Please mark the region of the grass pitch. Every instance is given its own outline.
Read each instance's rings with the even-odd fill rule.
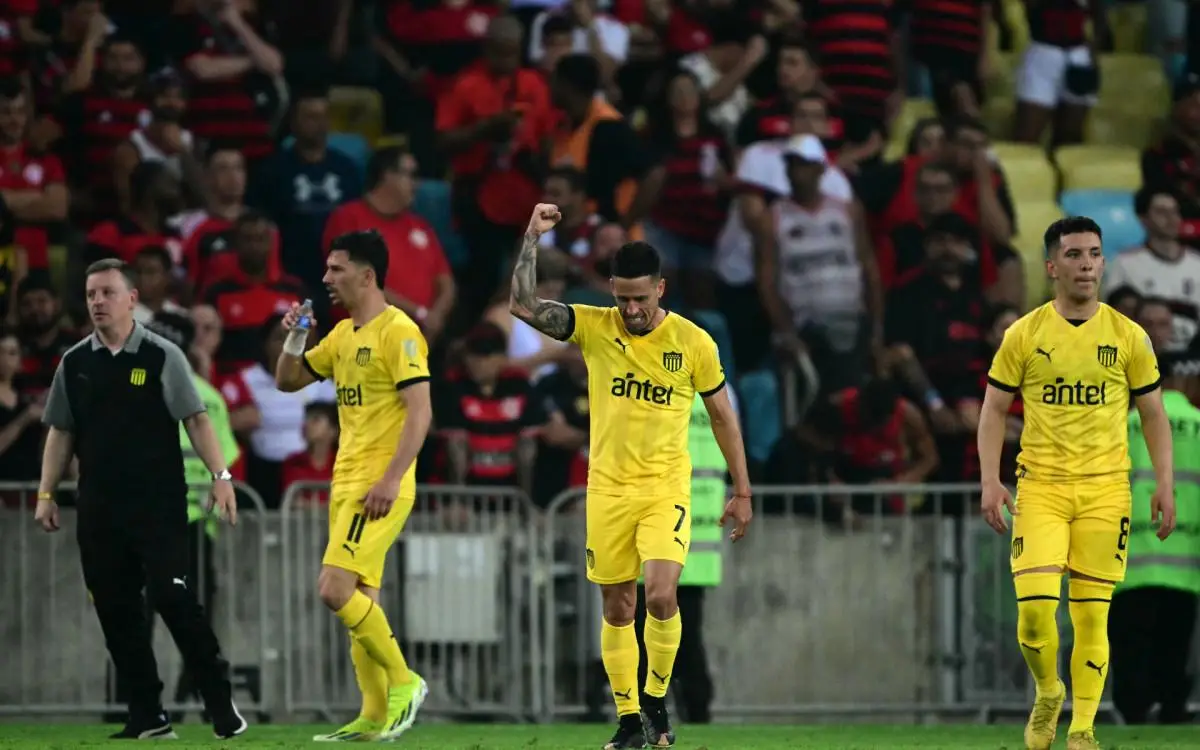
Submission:
[[[943,726],[728,725],[680,727],[676,750],[1022,750],[1022,727],[1016,724],[1000,726],[947,725]],[[391,746],[415,750],[598,750],[608,738],[612,728],[602,725],[456,725],[420,724]],[[107,735],[116,728],[98,725],[0,724],[0,750],[73,750],[77,748],[113,748],[132,744],[107,740]],[[181,740],[164,744],[173,750],[227,748],[251,750],[330,746],[310,742],[314,734],[330,730],[329,726],[272,725],[252,727],[246,735],[230,742],[215,740],[205,726],[184,725],[175,727]],[[1200,747],[1200,727],[1140,728],[1101,726],[1097,735],[1107,750],[1164,750]],[[1066,725],[1061,726],[1056,748],[1065,748]]]

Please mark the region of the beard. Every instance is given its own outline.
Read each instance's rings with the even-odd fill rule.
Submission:
[[[51,318],[43,319],[39,317],[21,317],[18,322],[18,328],[23,337],[34,337],[41,336],[53,330],[57,325],[57,319]]]

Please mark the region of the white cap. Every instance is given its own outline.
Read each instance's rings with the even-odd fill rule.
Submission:
[[[784,152],[784,157],[795,157],[805,161],[823,164],[826,163],[827,154],[819,138],[814,135],[798,135],[791,138],[785,147]]]

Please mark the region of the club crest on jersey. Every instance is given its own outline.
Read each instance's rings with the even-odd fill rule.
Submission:
[[[359,347],[356,353],[355,361],[358,366],[366,366],[370,361],[371,351],[369,347]]]
[[[1111,367],[1116,364],[1118,351],[1116,346],[1101,345],[1097,347],[1097,358],[1099,363],[1105,367]]]
[[[662,356],[663,367],[669,372],[677,372],[683,367],[683,355],[679,352],[664,352]]]

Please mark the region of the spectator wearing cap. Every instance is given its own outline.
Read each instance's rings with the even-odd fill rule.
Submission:
[[[323,257],[327,256],[334,240],[345,233],[372,229],[382,236],[389,250],[388,272],[384,282],[385,294],[390,304],[400,308],[421,326],[427,340],[432,344],[442,333],[457,296],[455,282],[436,233],[428,222],[411,210],[414,195],[417,166],[414,158],[401,147],[387,147],[375,152],[368,163],[366,192],[361,199],[345,203],[331,213],[325,227],[322,241]],[[339,319],[345,316],[345,311],[338,307],[332,317]],[[487,300],[473,302],[481,307]]]
[[[946,481],[967,481],[977,476],[977,455],[974,451],[974,420],[959,413],[963,404],[978,401],[979,383],[990,362],[984,339],[985,302],[980,291],[980,280],[974,267],[978,262],[978,232],[970,223],[956,213],[944,213],[930,218],[923,235],[924,259],[919,269],[909,275],[888,293],[885,338],[897,376],[931,419],[942,457],[941,472]]]
[[[269,508],[279,507],[283,485],[283,462],[294,454],[305,450],[304,429],[306,406],[316,402],[332,403],[336,401],[336,391],[331,381],[315,382],[298,391],[286,393],[277,389],[273,372],[286,334],[281,325],[282,315],[272,315],[259,328],[261,358],[222,381],[221,392],[229,404],[231,425],[247,446],[247,481],[260,495]]]
[[[654,161],[652,154],[616,109],[596,95],[601,84],[600,71],[597,61],[587,55],[574,54],[564,57],[556,68],[551,87],[554,103],[566,114],[555,136],[552,149],[552,165],[557,166],[572,166],[587,175],[587,192],[594,211],[608,220],[619,222],[630,234],[631,239],[641,239],[641,223],[659,199],[666,177],[666,170]]]
[[[187,316],[187,309],[179,304],[172,298],[173,276],[174,264],[169,252],[164,247],[148,246],[139,251],[131,263],[136,278],[137,302],[134,311],[134,320],[148,325],[156,316],[168,315]],[[189,345],[194,336],[189,337]]]
[[[543,28],[548,19],[557,14],[569,20],[572,24],[570,53],[590,56],[598,63],[601,87],[606,89],[613,82],[618,68],[624,64],[629,53],[630,33],[626,25],[616,18],[600,12],[598,0],[567,0],[558,10],[541,12],[533,21],[529,36],[529,59],[535,63],[539,63],[545,53]]]
[[[1200,145],[1200,75],[1190,74],[1177,82],[1173,94],[1173,104],[1168,122],[1168,131],[1159,143],[1144,150],[1141,159],[1143,186],[1157,190],[1168,192],[1177,197],[1182,218],[1179,235],[1182,241],[1193,247],[1200,247],[1200,157],[1196,154]],[[1200,17],[1200,12],[1192,12],[1193,16]]]
[[[493,323],[479,323],[468,334],[462,346],[463,367],[442,384],[438,412],[441,435],[445,441],[449,479],[452,484],[520,487],[529,494],[532,490],[533,467],[536,456],[536,430],[543,422],[526,371],[506,367],[506,340],[503,332]]]
[[[706,48],[683,57],[679,62],[680,66],[694,74],[702,87],[712,121],[727,136],[733,136],[742,117],[750,106],[750,95],[744,83],[747,78],[768,55],[768,44],[762,36],[753,33],[753,29],[739,15],[728,12],[716,19],[712,25],[712,43]]]
[[[254,202],[275,219],[279,227],[282,265],[285,271],[297,277],[310,289],[320,289],[325,271],[322,243],[323,231],[330,215],[341,204],[359,199],[363,190],[363,179],[360,169],[347,155],[328,145],[329,124],[329,102],[327,90],[314,88],[300,92],[293,103],[292,128],[294,142],[280,149],[264,171],[256,185],[258,196]],[[329,320],[323,300],[317,310],[317,320]]]
[[[183,248],[176,231],[169,222],[182,206],[182,196],[179,183],[163,163],[145,162],[137,165],[131,176],[131,207],[113,219],[99,223],[88,233],[83,257],[89,263],[106,258],[118,258],[130,264],[143,249],[153,247],[166,249],[175,265],[183,261]]]
[[[62,355],[78,341],[78,335],[68,329],[64,321],[61,300],[48,271],[39,270],[30,272],[17,288],[17,332],[21,342],[22,360],[20,376],[17,381],[21,391],[37,396],[43,393],[50,387],[54,374]]]
[[[1144,297],[1158,297],[1168,305],[1170,314],[1170,330],[1164,351],[1184,351],[1200,330],[1200,252],[1183,244],[1180,239],[1181,217],[1179,203],[1174,195],[1161,188],[1143,187],[1134,197],[1135,210],[1146,232],[1144,245],[1123,250],[1106,264],[1103,286],[1108,298],[1124,289],[1132,289]]]
[[[553,117],[549,88],[539,72],[520,66],[523,31],[516,19],[504,15],[491,21],[485,43],[483,61],[460,72],[452,89],[439,101],[436,122],[438,143],[442,151],[453,159],[453,209],[472,258],[460,273],[466,316],[473,320],[497,288],[514,245],[526,226],[530,206],[538,201],[545,169],[546,143],[552,133]]]
[[[195,140],[193,134],[181,125],[188,108],[183,78],[173,69],[165,69],[152,76],[149,82],[149,116],[140,119],[138,125],[114,150],[111,157],[111,168],[118,198],[123,209],[127,209],[130,202],[129,178],[136,165],[145,162],[158,162],[164,164],[175,178],[180,180],[190,206],[201,203],[205,196],[202,168],[195,154]]]

